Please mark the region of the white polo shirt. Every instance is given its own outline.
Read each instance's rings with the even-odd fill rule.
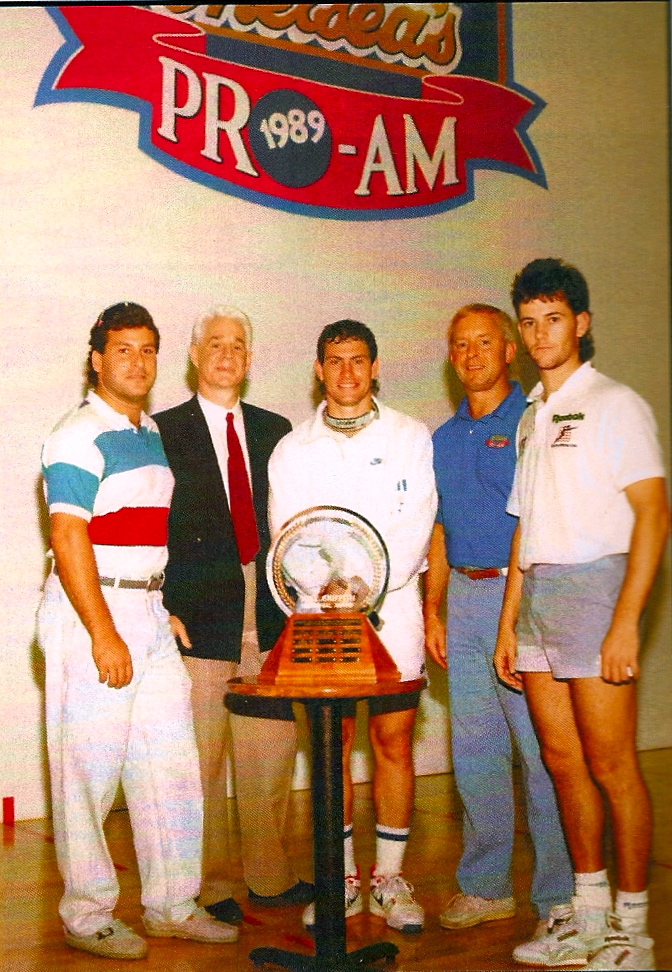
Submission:
[[[520,543],[519,566],[524,570],[535,563],[566,564],[590,562],[611,554],[628,553],[635,516],[624,492],[626,487],[643,479],[665,477],[664,467],[653,414],[647,403],[633,390],[595,371],[587,361],[544,402],[542,384],[537,384],[528,397],[532,405],[523,413],[517,435],[518,460],[507,512],[520,517]]]

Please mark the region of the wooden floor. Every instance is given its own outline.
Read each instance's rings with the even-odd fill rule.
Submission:
[[[268,944],[310,955],[313,945],[300,924],[301,907],[276,911],[256,908],[248,903],[238,860],[232,860],[232,871],[246,918],[237,945],[212,946],[173,940],[149,940],[150,958],[140,963],[99,959],[66,947],[56,909],[61,891],[49,821],[35,820],[3,828],[0,880],[0,968],[3,972],[42,972],[45,968],[73,972],[111,972],[135,968],[156,972],[247,972],[254,969],[247,956],[252,947]],[[404,869],[427,913],[426,928],[419,936],[404,936],[388,930],[382,920],[364,914],[348,920],[348,950],[385,938],[394,942],[400,950],[395,964],[373,966],[403,972],[463,970],[508,970],[516,967],[511,958],[512,948],[530,934],[536,922],[528,904],[531,852],[522,817],[518,821],[514,858],[514,881],[518,910],[515,918],[459,932],[441,930],[437,920],[443,903],[455,889],[454,873],[459,854],[459,808],[452,775],[418,778],[412,834]],[[672,969],[672,923],[668,909],[672,906],[672,749],[642,753],[641,762],[654,801],[655,827],[651,872],[650,932],[655,939],[658,969]],[[122,891],[116,916],[142,932],[138,877],[126,811],[112,812],[106,828]],[[309,879],[312,860],[309,793],[299,792],[292,795],[291,848],[301,875]],[[368,783],[356,787],[355,844],[362,874],[368,873],[374,853],[372,802]]]

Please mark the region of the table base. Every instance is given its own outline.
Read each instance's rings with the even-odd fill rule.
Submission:
[[[350,972],[350,970],[362,970],[372,963],[384,958],[388,963],[393,961],[398,953],[398,947],[388,941],[371,944],[341,957],[326,959],[315,956],[306,956],[272,947],[257,947],[249,953],[249,960],[257,967],[267,964],[296,972]]]

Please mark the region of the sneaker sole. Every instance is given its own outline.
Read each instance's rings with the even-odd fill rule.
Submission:
[[[387,926],[395,930],[405,934],[418,934],[423,930],[424,922],[416,923],[396,924],[387,917],[384,910],[378,903],[372,895],[369,902],[369,910],[372,915],[385,919]]]
[[[485,916],[481,916],[475,915],[467,917],[463,920],[444,919],[442,915],[439,920],[442,928],[456,930],[472,927],[489,922],[509,919],[515,917],[515,908],[491,913]]]
[[[100,957],[125,960],[132,960],[145,958],[148,954],[148,947],[131,952],[116,951],[112,952],[97,949],[95,946],[90,946],[82,942],[77,938],[67,933],[65,935],[65,942],[70,947]]]
[[[145,926],[146,934],[151,937],[164,938],[175,938],[197,942],[205,944],[231,944],[236,942],[239,937],[238,929],[234,928],[234,933],[229,937],[222,937],[214,938],[168,930],[164,931],[159,929],[155,930],[149,927]]]
[[[518,958],[514,953],[513,958],[518,964],[536,967],[551,968],[563,968],[567,966],[582,967],[586,965],[589,961],[588,957],[582,958],[566,958],[556,961],[546,961],[540,957],[526,959]]]

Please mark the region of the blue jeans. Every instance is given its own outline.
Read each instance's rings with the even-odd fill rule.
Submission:
[[[452,569],[448,593],[448,665],[453,764],[458,789],[463,805],[463,851],[456,875],[462,893],[492,899],[512,896],[511,862],[514,833],[514,806],[512,772],[512,737],[522,769],[528,826],[534,849],[534,868],[530,898],[543,920],[552,906],[570,901],[573,891],[573,874],[559,818],[553,784],[543,764],[525,698],[498,681],[492,661],[505,583],[504,577],[474,581]]]

